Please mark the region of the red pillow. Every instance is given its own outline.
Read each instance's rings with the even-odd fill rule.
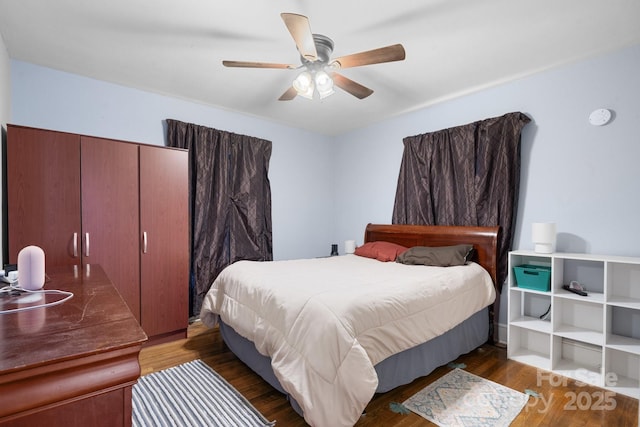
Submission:
[[[355,255],[376,259],[384,262],[391,261],[395,261],[397,256],[409,248],[398,244],[382,241],[375,241],[366,243],[356,248]]]

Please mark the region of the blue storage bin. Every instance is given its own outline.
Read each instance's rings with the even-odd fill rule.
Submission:
[[[516,286],[522,288],[546,292],[550,291],[551,281],[550,282],[551,271],[551,267],[534,265],[523,265],[519,266],[513,267],[516,281]]]

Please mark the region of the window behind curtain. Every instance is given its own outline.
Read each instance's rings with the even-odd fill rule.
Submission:
[[[198,316],[204,296],[219,273],[227,266],[239,260],[253,260],[264,261],[273,259],[272,244],[271,193],[268,172],[272,143],[266,140],[167,119],[168,146],[188,149],[190,166],[191,264],[191,293],[190,316]]]
[[[415,136],[407,137],[403,140],[404,151],[399,175],[392,222],[398,224],[483,226],[501,226],[501,233],[498,244],[498,265],[496,289],[498,294],[492,315],[497,323],[499,304],[499,293],[508,273],[508,253],[512,246],[518,200],[520,176],[520,144],[521,130],[531,120],[519,111],[464,125]]]

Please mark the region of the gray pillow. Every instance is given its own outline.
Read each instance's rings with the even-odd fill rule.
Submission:
[[[461,245],[436,247],[416,246],[405,251],[396,257],[396,262],[404,264],[413,265],[442,266],[442,267],[464,265],[472,258],[473,252],[473,246],[469,245],[461,244]]]

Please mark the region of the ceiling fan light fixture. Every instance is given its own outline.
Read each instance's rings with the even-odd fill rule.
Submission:
[[[321,99],[325,98],[335,93],[336,92],[332,89],[334,88],[332,86],[331,88],[323,90],[318,89],[318,92]]]
[[[321,99],[331,95],[334,93],[333,86],[334,84],[332,79],[326,72],[321,70],[321,71],[316,72],[315,79],[315,85]]]
[[[295,78],[293,82],[293,86],[296,91],[299,95],[309,99],[313,98],[314,87],[314,83],[311,75],[308,71],[304,71]]]
[[[306,91],[298,91],[298,95],[308,99],[313,99],[314,89],[313,83]]]
[[[297,76],[293,81],[293,85],[296,90],[300,92],[305,92],[313,84],[313,80],[310,73],[308,71],[304,71]]]

